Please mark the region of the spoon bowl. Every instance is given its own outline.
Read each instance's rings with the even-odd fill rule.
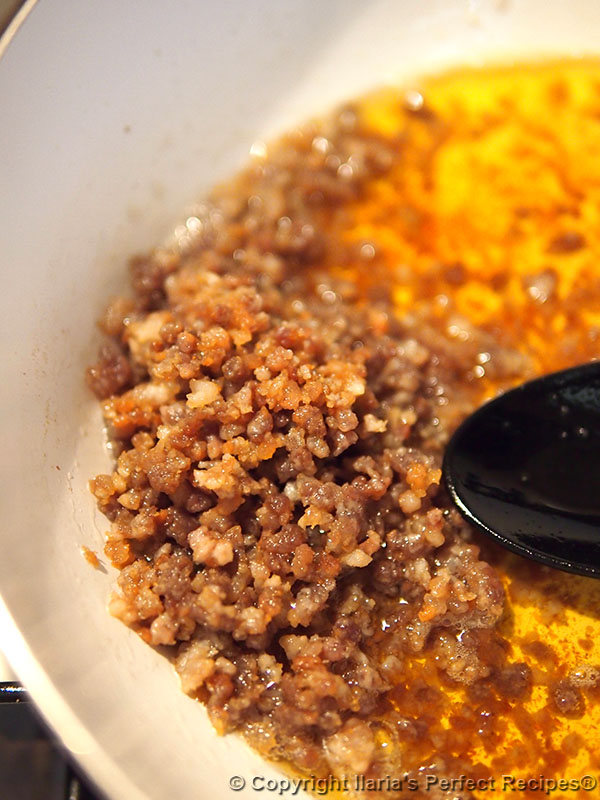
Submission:
[[[528,382],[485,404],[464,421],[454,434],[446,450],[443,467],[444,480],[454,502],[465,519],[506,547],[521,555],[565,571],[600,578],[600,362],[591,362]]]

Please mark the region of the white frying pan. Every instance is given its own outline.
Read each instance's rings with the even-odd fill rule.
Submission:
[[[374,86],[456,63],[475,63],[504,57],[595,51],[600,27],[600,4],[593,0],[242,0],[43,0],[28,3],[0,44],[0,290],[2,433],[1,461],[0,644],[50,723],[108,797],[114,800],[216,800],[232,797],[227,781],[236,774],[248,781],[239,797],[251,797],[275,772],[234,737],[219,739],[213,733],[203,708],[182,694],[170,665],[104,610],[113,572],[94,571],[79,553],[81,544],[101,553],[104,520],[96,513],[86,485],[89,477],[107,467],[99,411],[84,387],[83,372],[98,346],[94,324],[109,296],[124,284],[126,257],[161,242],[196,197],[242,162],[252,142]]]

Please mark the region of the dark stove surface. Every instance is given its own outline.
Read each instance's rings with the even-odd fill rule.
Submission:
[[[0,683],[0,797],[9,800],[102,800],[73,765],[64,749],[40,718],[23,687],[15,683]]]

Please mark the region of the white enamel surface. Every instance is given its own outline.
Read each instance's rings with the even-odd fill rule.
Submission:
[[[109,296],[124,282],[127,255],[161,242],[195,197],[242,162],[251,143],[365,89],[450,64],[538,54],[594,52],[600,26],[600,4],[593,0],[514,0],[478,2],[463,0],[265,0],[217,2],[210,0],[40,0],[15,34],[0,60],[0,211],[2,399],[0,642],[45,715],[111,800],[219,800],[230,796],[228,777],[277,774],[233,737],[216,738],[202,708],[181,694],[169,664],[104,611],[112,573],[92,570],[80,553],[82,543],[100,553],[104,521],[96,514],[85,484],[90,475],[107,468],[98,412],[83,383],[83,371],[98,346],[93,323]],[[237,796],[255,796],[249,788]]]

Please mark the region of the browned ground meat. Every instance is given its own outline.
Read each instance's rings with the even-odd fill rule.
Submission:
[[[385,172],[400,156],[401,147],[362,135],[349,109],[321,130],[326,152],[310,129],[279,146],[270,160],[256,165],[199,211],[182,246],[133,261],[133,298],[116,301],[107,312],[103,329],[113,337],[88,375],[91,387],[102,399],[109,435],[120,451],[114,474],[96,476],[91,488],[111,524],[105,552],[121,571],[109,609],[151,644],[170,646],[184,691],[203,700],[218,732],[242,730],[262,752],[313,772],[366,773],[374,768],[375,738],[374,715],[386,708],[387,691],[402,679],[404,657],[428,647],[451,680],[469,683],[491,672],[479,655],[503,609],[503,586],[440,489],[442,451],[452,430],[474,404],[468,378],[476,352],[492,353],[494,369],[508,373],[521,362],[480,332],[451,342],[419,315],[397,321],[385,286],[365,299],[358,284],[322,267],[326,260],[344,260],[344,246],[330,239],[322,220],[359,196],[363,182]],[[494,677],[516,696],[526,691],[530,675],[519,665]],[[570,713],[577,689],[557,690],[556,702]],[[409,721],[397,718],[392,723],[410,737]],[[430,768],[443,774],[450,766],[441,759]],[[339,165],[351,159],[352,169],[340,178]]]

